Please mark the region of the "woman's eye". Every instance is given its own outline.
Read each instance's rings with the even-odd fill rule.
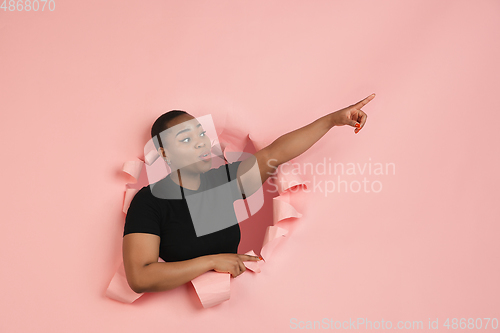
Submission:
[[[189,140],[191,138],[186,138],[182,140],[180,140],[180,142],[184,142],[185,143],[189,142]],[[207,136],[205,135],[206,131],[202,131],[204,132],[200,133],[200,136]],[[187,139],[188,141],[186,141]]]

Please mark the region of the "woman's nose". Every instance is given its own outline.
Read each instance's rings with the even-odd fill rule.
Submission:
[[[196,146],[197,148],[201,148],[205,146],[205,141],[204,143],[203,139],[198,139],[197,143],[196,141]]]
[[[195,145],[196,148],[203,148],[207,146],[207,145],[210,146],[211,142],[210,143],[210,139],[208,136],[204,135],[205,136],[200,136],[195,139],[196,140]]]

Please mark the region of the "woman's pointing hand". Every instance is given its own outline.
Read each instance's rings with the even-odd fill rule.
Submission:
[[[233,278],[243,273],[246,269],[245,264],[244,266],[243,261],[257,261],[262,260],[257,256],[253,256],[242,254],[223,253],[223,254],[210,255],[213,259],[213,269],[218,272],[223,272],[231,274]]]
[[[367,118],[367,114],[360,109],[372,100],[375,96],[375,94],[372,94],[359,102],[350,106],[332,113],[331,114],[333,126],[338,126],[349,125],[355,128],[355,133],[357,133],[363,128]]]

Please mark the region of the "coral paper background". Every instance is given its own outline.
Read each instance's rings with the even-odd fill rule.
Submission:
[[[426,330],[429,322],[438,319],[440,332],[447,318],[500,318],[499,172],[498,93],[500,86],[500,1],[473,1],[400,0],[382,1],[260,1],[57,1],[55,10],[24,11],[0,9],[0,125],[3,182],[0,251],[1,273],[0,332],[130,332],[157,331],[182,332],[287,332],[316,320],[355,321],[359,318],[377,322],[422,321]],[[140,157],[155,117],[171,109],[183,109],[197,116],[211,113],[217,125],[224,122],[265,144],[328,113],[355,103],[375,91],[377,97],[364,108],[369,120],[358,135],[349,127],[334,128],[295,161],[299,164],[328,162],[366,166],[365,173],[345,174],[303,173],[302,179],[323,184],[356,184],[348,191],[297,193],[305,202],[286,242],[280,242],[260,274],[244,274],[231,281],[231,300],[204,310],[190,283],[168,292],[146,294],[131,305],[105,298],[105,289],[120,263],[124,216],[122,208],[126,175],[121,171],[122,163]],[[367,174],[369,165],[394,163],[395,173]],[[364,181],[379,192],[354,191]]]

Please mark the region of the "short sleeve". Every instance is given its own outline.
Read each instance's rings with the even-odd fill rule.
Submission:
[[[161,236],[161,210],[157,200],[151,193],[149,187],[144,187],[138,191],[132,200],[128,209],[125,221],[123,237],[124,236],[130,233],[149,233]]]

